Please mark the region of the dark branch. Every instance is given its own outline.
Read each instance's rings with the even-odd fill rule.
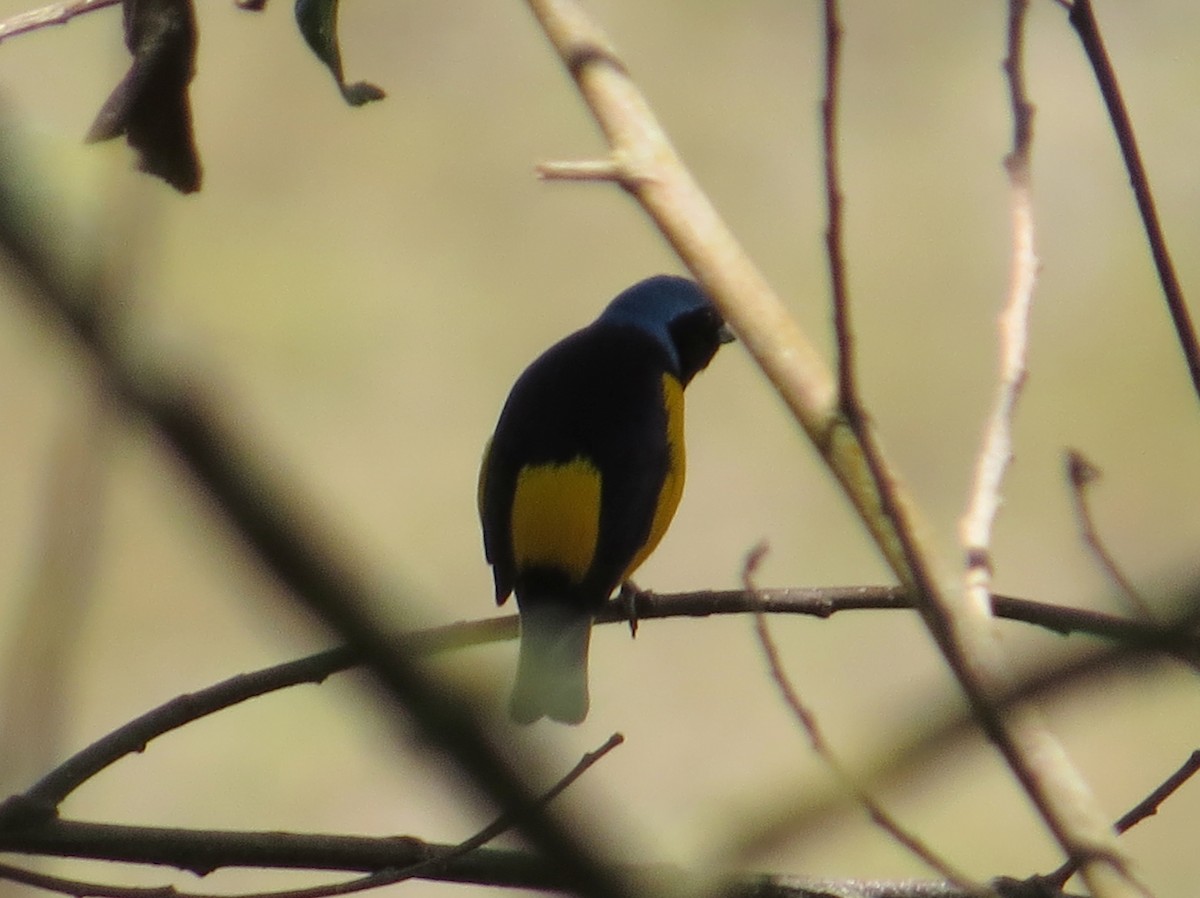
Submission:
[[[415,838],[293,834],[274,832],[231,832],[119,826],[55,820],[23,833],[0,833],[0,850],[169,866],[203,874],[219,866],[365,872],[427,864],[419,876],[426,880],[547,891],[565,891],[568,884],[554,867],[532,854],[513,850],[480,848],[461,856],[449,857],[456,846],[430,843]],[[870,882],[829,881],[778,875],[746,875],[731,882],[722,894],[727,898],[900,898],[966,898],[971,894],[940,881]],[[172,894],[174,890],[143,890],[108,887],[89,883],[83,893],[121,898],[148,898]],[[648,877],[678,881],[687,874],[664,865],[624,866],[626,876],[644,881]],[[55,885],[51,878],[0,864],[0,876],[49,889]],[[1056,898],[1059,892],[1048,892],[1043,898]]]
[[[1194,751],[1179,769],[1178,769],[1144,799],[1117,821],[1113,828],[1119,833],[1124,833],[1145,819],[1156,814],[1160,806],[1200,770],[1200,751]],[[1058,870],[1036,879],[1056,889],[1061,889],[1077,870],[1079,864],[1073,860],[1067,860]]]
[[[360,657],[345,646],[228,679],[202,690],[175,698],[141,715],[81,750],[20,795],[0,803],[0,827],[18,820],[53,816],[59,804],[76,788],[124,756],[144,750],[150,741],[200,718],[255,697],[303,683],[319,683],[329,676],[360,664]],[[753,592],[733,590],[664,594],[642,591],[633,596],[637,620],[750,613],[791,614],[827,618],[838,612],[913,609],[913,604],[899,587],[865,586],[851,587],[762,589]],[[1063,635],[1082,633],[1117,642],[1132,650],[1162,652],[1187,660],[1200,655],[1200,639],[1186,627],[1161,625],[1092,611],[1003,596],[992,597],[993,612],[999,617],[1038,626]],[[419,655],[514,638],[518,629],[515,615],[414,631],[397,640]],[[603,624],[629,621],[629,605],[618,601],[609,604],[597,619]]]
[[[1195,391],[1200,397],[1200,346],[1186,302],[1168,250],[1145,168],[1138,148],[1134,130],[1110,60],[1089,0],[1076,0],[1070,7],[1069,20],[1078,35],[1093,70],[1122,153],[1164,295]]]
[[[1095,527],[1088,498],[1088,487],[1100,478],[1100,470],[1076,450],[1068,450],[1066,456],[1067,475],[1072,491],[1073,505],[1081,537],[1125,601],[1129,610],[1142,619],[1151,621],[1154,616],[1148,604],[1108,550]]]

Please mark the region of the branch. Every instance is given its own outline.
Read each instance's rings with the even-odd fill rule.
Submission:
[[[362,662],[352,650],[341,647],[237,676],[171,700],[137,717],[70,757],[27,790],[0,803],[0,828],[16,820],[54,816],[62,801],[85,782],[125,756],[143,751],[152,740],[198,719],[253,698],[301,684],[322,682],[328,676],[357,666]],[[873,610],[908,610],[915,607],[899,587],[865,586],[858,587],[757,589],[659,594],[643,591],[635,596],[637,621],[745,613],[795,614],[823,618],[842,612]],[[1084,633],[1118,642],[1131,651],[1160,651],[1188,661],[1200,653],[1200,638],[1186,626],[1132,620],[1087,610],[1051,605],[1013,597],[992,596],[992,609],[998,617],[1039,626],[1062,635]],[[411,631],[397,639],[414,653],[429,654],[515,638],[517,631],[516,615]],[[612,601],[599,614],[597,623],[624,623],[630,621],[628,606]]]
[[[1013,241],[1009,297],[1001,322],[1001,370],[997,396],[978,461],[973,489],[962,525],[962,539],[966,556],[963,603],[951,619],[964,630],[960,643],[966,649],[961,658],[974,687],[967,690],[973,711],[1006,760],[1067,856],[1077,863],[1089,888],[1098,898],[1144,894],[1144,889],[1134,880],[1090,788],[1035,710],[1029,704],[1016,704],[1002,713],[995,701],[1006,689],[1011,677],[1004,651],[990,626],[991,534],[1000,503],[1003,478],[1012,457],[1012,419],[1025,377],[1029,311],[1036,280],[1037,262],[1035,253],[1029,165],[1033,111],[1024,82],[1024,34],[1028,0],[1010,0],[1005,64],[1013,121],[1013,147],[1005,163],[1009,174]]]
[[[1095,528],[1088,499],[1088,487],[1102,476],[1100,470],[1077,450],[1068,450],[1066,457],[1067,476],[1071,487],[1074,509],[1081,536],[1106,574],[1117,588],[1131,613],[1144,620],[1153,620],[1154,616],[1150,607],[1107,549]]]
[[[985,607],[990,593],[991,572],[990,547],[993,527],[1001,504],[1002,482],[1013,456],[1012,429],[1016,407],[1027,375],[1028,328],[1038,266],[1034,245],[1034,225],[1030,188],[1029,151],[1032,138],[1033,108],[1026,97],[1021,57],[1026,0],[1013,0],[1010,5],[1009,53],[1003,65],[1009,81],[1014,124],[1013,148],[1006,161],[1010,184],[1012,252],[1008,300],[1000,319],[1000,381],[978,459],[969,504],[962,522],[961,537],[967,559],[966,588],[969,600]]]
[[[1167,245],[1131,121],[1089,0],[1074,0],[1069,9],[1069,21],[1076,32],[1092,67],[1112,124],[1125,164],[1162,289],[1195,392],[1200,396],[1200,345]]]
[[[60,2],[15,15],[0,22],[0,41],[17,35],[34,31],[48,26],[65,24],[77,16],[110,6],[119,5],[122,0],[71,0],[71,2]]]
[[[931,767],[931,759],[950,757],[974,748],[979,732],[969,711],[947,703],[941,693],[915,697],[908,708],[898,709],[894,716],[903,723],[877,740],[879,748],[856,768],[856,779],[867,788],[898,782],[911,783],[920,776],[940,775],[936,764]],[[728,855],[715,860],[723,865],[743,867],[756,857],[778,854],[790,845],[824,831],[845,811],[845,793],[837,786],[815,785],[808,778],[789,786],[777,783],[746,805],[757,807],[757,817],[751,825],[742,824],[728,842]],[[995,703],[1001,710],[1016,703],[1062,697],[1069,689],[1093,691],[1115,677],[1149,673],[1142,654],[1117,648],[1061,658],[1018,677]]]
[[[1200,770],[1200,751],[1194,751],[1179,769],[1172,774],[1146,797],[1118,820],[1114,826],[1117,833],[1122,834],[1149,817],[1156,815],[1160,806]],[[1051,874],[1035,878],[1037,881],[1060,890],[1077,870],[1077,864],[1070,860]]]
[[[971,894],[988,895],[990,890],[971,879],[937,854],[918,837],[902,826],[865,787],[858,783],[838,758],[824,736],[814,714],[803,701],[786,673],[777,646],[770,635],[765,612],[761,610],[755,613],[756,635],[767,659],[770,675],[792,715],[807,735],[813,751],[834,775],[842,789],[866,811],[871,820],[900,845],[949,882]],[[743,583],[748,593],[756,593],[753,577],[767,549],[764,542],[748,556],[743,573]]]
[[[1067,856],[1082,859],[1083,876],[1098,897],[1135,895],[1140,890],[1128,874],[1110,831],[1082,778],[1032,709],[1016,706],[1002,714],[996,700],[1006,689],[1011,676],[1005,654],[992,630],[989,603],[990,571],[986,549],[999,498],[999,485],[1011,451],[1009,431],[1011,410],[1023,378],[1024,332],[1035,267],[1031,246],[1031,217],[1026,188],[1013,205],[1018,237],[1030,236],[1018,246],[1009,329],[1013,334],[992,435],[985,445],[973,506],[964,525],[968,555],[968,578],[961,602],[945,594],[933,572],[931,551],[921,541],[912,504],[885,459],[852,377],[851,342],[843,273],[834,283],[835,322],[838,332],[841,407],[858,443],[856,449],[879,509],[858,505],[882,523],[871,529],[898,578],[918,601],[918,610],[961,687],[978,722],[1003,758]],[[1031,108],[1023,94],[1021,51],[1026,0],[1010,0],[1008,70],[1014,109],[1015,146],[1009,165],[1014,184],[1026,187]],[[826,191],[831,223],[839,220],[841,197],[831,156],[835,152],[833,106],[837,95],[833,84],[827,84],[825,125]],[[840,35],[834,0],[826,0],[826,78],[834,79]],[[831,271],[838,275],[845,268],[833,226],[828,244]]]
[[[296,834],[275,832],[236,832],[124,826],[55,820],[21,832],[0,832],[0,850],[176,867],[202,875],[218,868],[241,867],[366,872],[424,865],[418,876],[424,880],[559,892],[568,890],[570,884],[552,864],[532,854],[508,849],[478,848],[462,856],[450,857],[456,846],[426,842],[418,838]],[[759,873],[735,878],[723,891],[724,898],[978,898],[975,894],[933,880],[879,881],[834,881]],[[83,888],[70,889],[81,884],[0,864],[0,877],[58,891],[62,885],[72,894],[132,898],[166,898],[177,894],[172,888],[133,889],[82,882]],[[625,877],[640,882],[685,879],[688,872],[664,865],[623,865],[620,869]],[[1038,898],[1056,898],[1057,892]]]
[[[849,306],[843,243],[843,203],[836,146],[840,55],[842,29],[838,16],[836,0],[823,0],[825,62],[825,93],[821,104],[822,120],[822,139],[827,215],[826,246],[837,348],[838,395],[841,408],[854,420],[861,416],[863,410],[858,407],[859,393],[856,380],[856,360],[853,337],[849,319]]]

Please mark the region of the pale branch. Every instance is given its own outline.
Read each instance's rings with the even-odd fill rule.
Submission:
[[[77,16],[110,6],[119,5],[121,0],[67,0],[24,12],[0,21],[0,42],[8,38],[38,30],[49,26],[66,24]]]
[[[1108,577],[1117,588],[1119,594],[1132,614],[1150,622],[1155,617],[1149,605],[1107,549],[1095,526],[1088,497],[1088,488],[1101,477],[1100,470],[1078,451],[1073,449],[1066,452],[1066,468],[1072,496],[1075,515],[1081,538]]]
[[[612,161],[622,168],[621,186],[637,200],[702,285],[826,461],[898,579],[919,600],[921,615],[959,682],[980,722],[1068,854],[1087,854],[1090,869],[1109,862],[1111,837],[1100,815],[1068,815],[1061,796],[1075,785],[1075,776],[1052,791],[1034,759],[1060,754],[1043,729],[1028,725],[1015,734],[992,707],[981,676],[1000,667],[989,660],[1000,652],[992,637],[985,609],[977,609],[976,619],[943,595],[930,563],[931,553],[918,543],[912,506],[882,454],[864,414],[847,423],[843,410],[858,407],[844,396],[839,409],[835,377],[692,177],[602,29],[573,0],[527,0],[604,134]],[[1131,892],[1118,888],[1099,891],[1099,898]]]
[[[575,82],[609,144],[605,161],[540,166],[543,174],[614,179],[642,205],[681,258],[705,288],[745,347],[756,359],[816,443],[826,445],[837,422],[835,384],[813,343],[808,340],[684,165],[648,103],[630,77],[607,36],[579,4],[565,0],[528,0],[529,7]]]
[[[864,809],[873,823],[901,846],[948,882],[973,895],[997,897],[992,890],[976,882],[939,855],[921,839],[902,825],[865,787],[855,779],[826,740],[815,715],[802,699],[786,671],[777,646],[769,632],[766,613],[760,610],[754,614],[756,636],[766,658],[770,675],[787,707],[807,736],[812,750],[833,774],[843,790]],[[765,542],[747,556],[742,578],[744,587],[751,595],[758,593],[753,578],[766,552]]]
[[[991,625],[990,600],[992,569],[990,550],[992,530],[1000,507],[1002,482],[1013,455],[1012,432],[1014,413],[1026,376],[1029,317],[1037,276],[1029,156],[1032,139],[1033,107],[1027,96],[1024,75],[1024,41],[1028,0],[1008,0],[1007,51],[1004,64],[1013,121],[1013,146],[1005,162],[1009,174],[1012,250],[1008,299],[1000,320],[1001,356],[998,390],[978,458],[975,477],[961,529],[966,560],[962,603],[955,611],[956,628],[962,632],[963,662],[979,691],[968,693],[974,710],[1068,858],[1076,861],[1087,886],[1099,898],[1132,898],[1146,892],[1133,876],[1087,782],[1031,703],[1019,701],[1000,711],[994,699],[1006,690],[1012,676],[1008,658]]]
[[[597,160],[556,161],[540,163],[536,168],[536,173],[541,179],[549,181],[559,180],[568,181],[606,181],[620,183],[623,176],[622,167],[614,161],[609,159]]]
[[[1012,0],[1009,5],[1008,54],[1003,65],[1010,87],[1014,135],[1012,149],[1006,161],[1010,183],[1011,251],[1009,291],[999,322],[1000,344],[999,384],[978,457],[968,505],[961,524],[961,539],[966,559],[965,587],[969,600],[984,608],[991,590],[990,547],[995,521],[1002,503],[1002,483],[1013,457],[1012,429],[1017,406],[1027,375],[1028,331],[1037,273],[1029,164],[1033,109],[1025,93],[1022,54],[1026,0]]]
[[[918,542],[913,506],[883,457],[865,414],[846,421],[845,409],[859,410],[855,398],[838,398],[835,378],[688,171],[605,34],[578,3],[567,0],[527,0],[606,137],[612,161],[622,168],[621,186],[637,200],[702,285],[826,461],[898,579],[919,601],[920,612],[986,731],[1068,855],[1087,855],[1087,869],[1120,864],[1105,820],[1098,814],[1079,813],[1067,796],[1079,779],[1047,732],[1026,715],[1019,729],[1010,729],[1009,719],[997,713],[989,700],[1003,667],[985,608],[970,609],[945,597],[930,562],[932,554]],[[1098,898],[1134,894],[1119,885],[1098,890]],[[1051,768],[1040,762],[1053,756],[1062,759]]]
[[[993,631],[989,605],[986,552],[970,554],[971,568],[986,572],[982,578],[977,575],[960,597],[949,596],[934,573],[933,553],[921,538],[915,507],[884,456],[861,397],[851,391],[856,389],[851,359],[844,357],[853,350],[848,323],[848,296],[836,289],[844,283],[844,268],[836,231],[831,228],[827,244],[831,272],[841,272],[834,294],[841,377],[840,407],[854,435],[853,444],[842,447],[859,463],[862,476],[854,486],[866,501],[855,501],[898,579],[918,601],[918,610],[958,682],[975,716],[1067,856],[1087,858],[1082,871],[1099,898],[1137,894],[1100,810],[1083,800],[1088,793],[1081,777],[1051,734],[1030,708],[1015,706],[1002,713],[994,700],[1005,691],[1011,676],[1006,655]],[[831,222],[840,216],[841,192],[830,155],[834,153],[834,109],[825,109],[826,195]],[[840,36],[834,1],[826,2],[826,78],[834,78]],[[1020,70],[1019,50],[1025,3],[1012,0],[1009,33],[1011,70]],[[986,508],[990,487],[976,490],[982,510],[979,521],[991,521]],[[1019,110],[1018,132],[1028,133],[1028,105]],[[997,439],[999,471],[1003,472],[1008,447]],[[826,85],[826,104],[831,108],[837,95],[833,85]]]
[[[1200,398],[1200,345],[1186,301],[1168,249],[1145,167],[1137,143],[1135,132],[1089,0],[1075,0],[1068,5],[1070,23],[1076,32],[1091,65],[1121,151],[1164,296],[1195,392]]]

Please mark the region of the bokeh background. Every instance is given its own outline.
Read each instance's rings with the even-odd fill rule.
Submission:
[[[614,187],[538,183],[534,163],[599,153],[596,130],[522,3],[356,0],[341,11],[346,74],[385,86],[386,101],[352,111],[299,38],[285,3],[256,15],[210,0],[199,4],[199,70],[192,92],[205,189],[186,199],[135,173],[124,145],[81,146],[91,119],[128,64],[115,7],[0,46],[0,106],[38,174],[29,187],[65,209],[60,233],[84,255],[99,251],[121,292],[129,329],[212,388],[280,475],[294,479],[371,578],[395,593],[398,627],[494,615],[473,503],[479,455],[512,380],[530,359],[639,277],[680,267],[631,201]],[[0,782],[12,791],[109,729],[176,695],[328,644],[249,561],[171,460],[136,421],[96,414],[86,366],[7,281],[0,288],[0,655],[6,675]],[[1046,0],[1031,8],[1028,77],[1037,112],[1034,163],[1040,272],[1027,388],[995,543],[996,589],[1017,596],[1113,611],[1122,607],[1079,540],[1063,475],[1063,449],[1078,447],[1105,471],[1093,495],[1099,527],[1135,582],[1164,610],[1200,573],[1200,411],[1179,356],[1100,99],[1063,10]],[[1005,292],[1009,241],[1005,170],[1010,124],[1003,74],[1005,4],[885,3],[845,2],[842,150],[850,284],[866,396],[888,450],[916,494],[949,580],[962,567],[955,534],[996,373],[995,319]],[[770,684],[748,618],[645,623],[635,641],[613,626],[594,637],[592,714],[582,727],[511,728],[502,717],[516,644],[460,651],[437,665],[471,688],[516,751],[544,759],[547,784],[617,729],[629,740],[574,788],[569,799],[621,857],[844,877],[927,875],[854,807],[746,856],[737,848],[762,819],[828,795],[832,785]],[[591,2],[697,176],[807,330],[830,345],[818,126],[821,27],[815,2]],[[180,826],[415,835],[454,843],[480,827],[490,813],[456,788],[452,771],[382,716],[355,675],[243,705],[166,737],[90,782],[62,810],[72,818]],[[638,578],[656,591],[736,586],[747,550],[768,539],[763,585],[888,583],[888,575],[816,457],[745,355],[734,345],[689,390],[689,485],[672,531]],[[894,740],[957,708],[958,698],[928,638],[907,612],[772,621],[794,681],[850,767],[884,756]],[[1101,2],[1096,9],[1134,119],[1185,290],[1199,283],[1200,8],[1189,1]],[[1074,689],[1044,710],[1113,818],[1138,801],[1196,747],[1200,699],[1193,672],[1162,662]],[[978,739],[957,743],[878,791],[907,826],[972,874],[1023,876],[1057,866],[1057,851],[992,752]],[[1160,896],[1195,894],[1200,787],[1190,786],[1124,840],[1140,875]],[[107,879],[216,890],[308,883],[313,877],[218,872],[203,882],[169,872],[57,864],[54,869]],[[79,561],[58,589],[36,589],[56,487]],[[1023,666],[1075,646],[1016,624],[1001,628]],[[439,895],[458,887],[418,883],[404,888]],[[5,17],[27,5],[3,0]]]

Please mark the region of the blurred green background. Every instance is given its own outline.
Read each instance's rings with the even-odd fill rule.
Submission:
[[[341,11],[346,74],[387,88],[386,101],[352,111],[299,38],[285,3],[252,15],[224,2],[202,2],[194,126],[206,171],[203,192],[185,199],[135,172],[125,145],[81,146],[81,135],[128,64],[115,7],[0,46],[0,107],[41,174],[40,190],[69,209],[62,234],[83,252],[101,246],[136,337],[179,359],[223,397],[224,409],[317,504],[370,576],[406,598],[395,621],[437,623],[495,614],[473,506],[478,458],[511,382],[534,354],[591,318],[613,294],[643,276],[680,267],[632,202],[614,187],[538,183],[536,162],[598,154],[597,133],[527,10],[520,3],[356,0]],[[0,784],[16,790],[60,758],[162,700],[326,644],[243,555],[171,461],[136,422],[78,427],[91,395],[85,366],[6,281],[0,288],[0,632],[8,675]],[[1062,469],[1064,447],[1082,449],[1106,474],[1094,493],[1098,526],[1138,586],[1163,603],[1200,573],[1200,412],[1178,352],[1100,99],[1062,9],[1046,1],[1031,8],[1028,77],[1036,110],[1034,164],[1040,273],[1028,379],[994,552],[998,592],[1116,612],[1121,606],[1078,539]],[[918,498],[950,581],[961,569],[955,533],[996,374],[995,320],[1006,289],[1009,234],[1005,171],[1010,121],[1002,75],[1005,4],[846,2],[842,143],[849,279],[866,396],[889,452]],[[547,784],[617,729],[629,740],[572,790],[603,838],[625,857],[719,866],[753,820],[828,793],[831,783],[769,683],[748,618],[645,623],[634,643],[615,626],[596,633],[592,658],[593,711],[584,726],[509,729],[512,741],[554,759]],[[815,2],[591,2],[696,175],[807,330],[830,344],[818,127],[821,22]],[[72,818],[177,826],[394,833],[458,842],[488,819],[417,742],[397,738],[353,675],[246,704],[166,737],[87,784],[62,810]],[[656,591],[737,586],[746,551],[768,539],[762,585],[889,583],[888,575],[812,451],[738,347],[725,351],[689,392],[689,486],[671,532],[637,579]],[[945,669],[910,613],[771,621],[796,684],[851,767],[957,704]],[[1200,7],[1185,0],[1132,5],[1101,1],[1096,9],[1126,94],[1185,289],[1199,284]],[[1190,671],[1158,664],[1076,690],[1044,710],[1113,818],[1142,798],[1196,746],[1200,695]],[[1023,875],[1057,866],[1057,851],[991,751],[975,739],[880,791],[903,822],[972,875]],[[59,447],[83,440],[100,464],[67,505],[96,520],[77,590],[53,597],[45,652],[24,624]],[[927,873],[854,809],[744,862],[750,868],[858,878]],[[1194,894],[1200,786],[1191,786],[1123,840],[1145,882],[1162,895]],[[499,727],[516,654],[512,643],[448,656],[438,666],[473,687]],[[202,883],[182,874],[61,865],[83,876],[214,890],[308,882],[314,877],[219,872]],[[1068,647],[1062,640],[1007,623],[1000,630],[1024,665]],[[24,11],[20,0],[2,0],[0,16]],[[456,888],[415,883],[421,895]]]

